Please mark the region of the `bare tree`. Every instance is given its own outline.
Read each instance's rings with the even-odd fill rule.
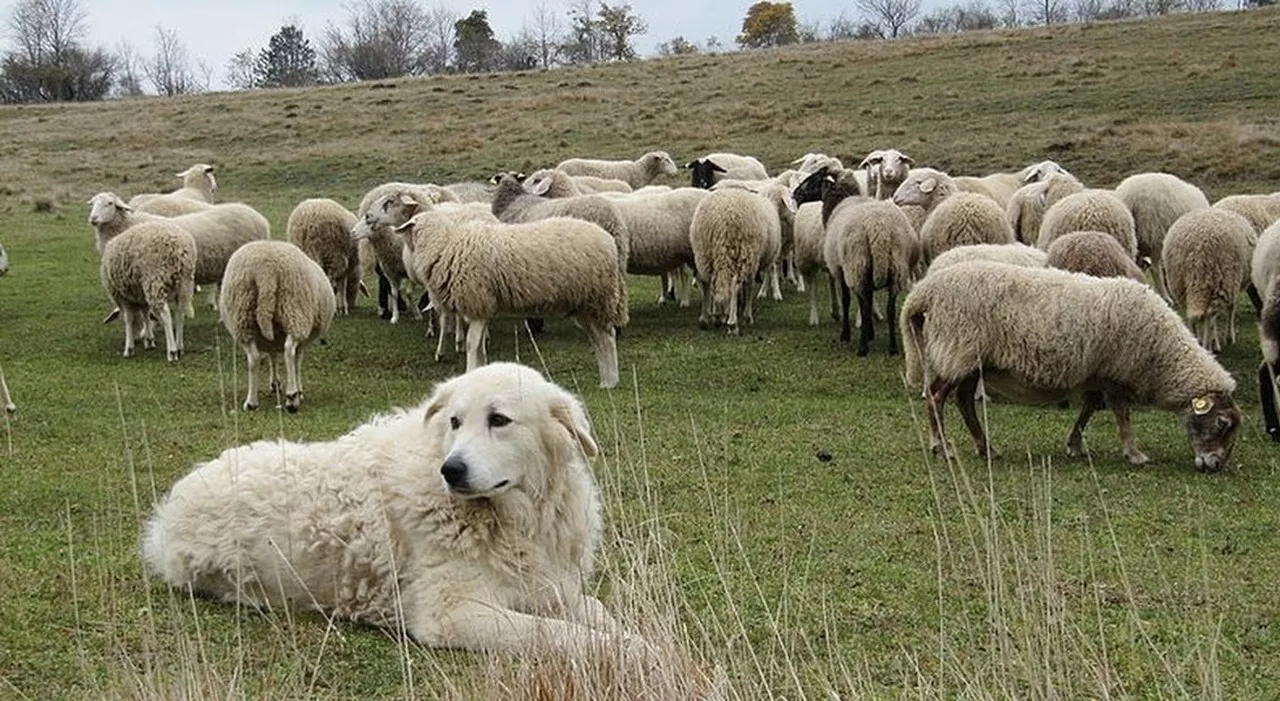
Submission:
[[[20,53],[31,63],[57,63],[86,36],[86,12],[80,5],[79,0],[20,0],[15,6],[8,23],[10,34]]]
[[[256,87],[255,68],[258,61],[257,55],[252,48],[247,48],[233,55],[226,65],[225,72],[227,85],[236,90],[249,90]]]
[[[116,71],[116,86],[113,94],[120,97],[135,97],[144,94],[141,75],[143,59],[129,42],[121,41],[117,46],[115,51]]]
[[[999,18],[1002,26],[1006,28],[1015,28],[1022,25],[1023,17],[1021,11],[1023,4],[1023,0],[996,0],[996,6],[999,13]]]
[[[904,28],[921,13],[922,0],[856,0],[855,5],[866,15],[868,20],[877,26],[881,35],[886,38],[898,38]]]
[[[537,44],[538,57],[541,67],[545,70],[550,68],[553,64],[558,63],[559,55],[559,47],[563,40],[563,26],[560,22],[559,16],[543,1],[536,5],[529,25],[531,34]]]
[[[335,82],[379,79],[422,74],[428,71],[431,42],[427,14],[415,0],[363,0],[358,4],[348,6],[349,15],[345,28],[329,24],[321,43],[323,69],[329,79]]]
[[[0,102],[32,102],[97,100],[106,96],[114,83],[115,58],[102,49],[87,49],[81,45],[86,34],[85,13],[78,0],[20,0],[13,6],[7,25],[15,48],[5,52],[0,60]]]
[[[147,61],[143,62],[143,71],[157,93],[163,96],[173,96],[199,92],[203,89],[199,78],[193,69],[185,45],[174,30],[169,30],[157,25],[155,37],[155,54]]]
[[[455,24],[460,19],[456,13],[442,5],[438,5],[425,12],[425,25],[426,43],[425,60],[427,72],[434,73],[444,73],[454,61]]]

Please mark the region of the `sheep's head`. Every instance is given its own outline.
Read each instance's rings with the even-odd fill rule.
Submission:
[[[1058,173],[1065,173],[1069,175],[1067,171],[1054,161],[1047,160],[1039,163],[1028,166],[1021,171],[1022,182],[1027,183],[1032,183],[1045,181],[1051,176]]]
[[[185,171],[176,174],[176,177],[182,178],[184,183],[184,187],[190,187],[203,189],[206,184],[209,191],[216,191],[217,187],[217,183],[214,175],[214,166],[202,163],[193,165]]]
[[[821,200],[825,192],[835,184],[835,176],[826,168],[824,167],[804,178],[791,194],[797,205]]]
[[[490,177],[489,180],[490,184],[497,185],[499,184],[503,177],[510,177],[521,183],[525,181],[528,177],[524,172],[518,171],[499,171]]]
[[[710,189],[716,181],[715,174],[727,172],[724,168],[713,162],[708,159],[697,159],[685,165],[691,172],[691,186],[697,188],[706,189]]]
[[[656,164],[656,170],[660,175],[673,176],[677,174],[679,169],[671,156],[665,151],[653,151],[644,155],[641,160],[646,163],[652,163]]]
[[[874,150],[861,162],[860,167],[866,169],[871,177],[879,179],[881,183],[892,184],[899,184],[908,177],[910,166],[915,163],[910,157],[895,149],[885,149],[883,150]]]
[[[803,175],[807,175],[816,172],[821,169],[825,168],[832,172],[838,172],[844,170],[844,166],[840,159],[820,153],[816,153],[810,152],[799,158],[794,160],[791,164],[797,166],[797,171]]]
[[[109,223],[113,221],[124,213],[134,211],[131,207],[120,199],[114,192],[102,192],[93,196],[88,202],[90,206],[89,223],[93,226],[98,227]]]
[[[899,206],[914,205],[923,207],[927,210],[932,209],[933,204],[944,195],[945,189],[943,185],[944,175],[938,171],[927,168],[920,168],[911,172],[894,191],[893,202]]]
[[[1196,467],[1202,471],[1219,471],[1227,466],[1234,444],[1235,435],[1242,421],[1241,412],[1230,395],[1222,392],[1212,392],[1193,399],[1182,417],[1182,422],[1188,433],[1195,456]]]

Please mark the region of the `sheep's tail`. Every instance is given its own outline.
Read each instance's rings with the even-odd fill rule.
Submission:
[[[190,278],[184,278],[179,285],[178,313],[185,315],[185,318],[194,318],[195,314],[193,301],[195,296],[195,288],[194,277]]]
[[[924,331],[927,309],[927,303],[922,295],[915,292],[907,295],[900,316],[900,333],[902,340],[907,383],[911,387],[923,387],[925,383]]]
[[[1193,295],[1189,295],[1186,301],[1185,316],[1190,325],[1196,323],[1205,317],[1208,311],[1208,305],[1202,300]]]
[[[257,295],[256,300],[256,310],[257,324],[262,335],[268,341],[274,340],[274,324],[278,287],[276,276],[269,274],[256,276]]]
[[[722,311],[727,310],[729,302],[734,293],[735,283],[738,278],[737,272],[731,273],[725,270],[721,270],[713,273],[712,286],[713,300],[717,308]]]
[[[629,325],[629,291],[627,277],[624,270],[620,270],[616,284],[616,295],[615,306],[613,312],[613,326],[616,328],[621,328]]]

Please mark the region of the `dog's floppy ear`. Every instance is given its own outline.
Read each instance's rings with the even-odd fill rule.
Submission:
[[[439,413],[448,403],[453,393],[454,381],[448,381],[437,385],[424,414],[424,423],[430,421],[435,414]]]
[[[571,396],[565,396],[560,400],[553,404],[551,410],[552,417],[566,428],[575,439],[587,458],[595,457],[600,452],[592,435],[591,428],[585,414],[579,402]]]

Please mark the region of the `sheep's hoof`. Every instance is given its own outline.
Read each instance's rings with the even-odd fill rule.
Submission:
[[[975,455],[980,458],[991,460],[996,460],[1001,458],[1000,452],[988,445],[989,446],[975,446]]]
[[[154,339],[150,339],[144,338],[143,341],[143,345],[144,349],[152,349],[156,347],[156,343],[155,343]]]
[[[859,357],[866,357],[869,353],[869,348],[865,346],[861,346],[857,349],[856,354]]]
[[[739,326],[735,324],[727,327],[727,331],[728,335],[733,336],[740,336],[740,330]]]
[[[167,351],[167,360],[170,362],[174,362],[178,361],[180,357],[180,353],[177,351]]]
[[[133,357],[135,351],[131,348],[123,350],[122,357],[127,358]]]
[[[1136,450],[1130,453],[1126,453],[1126,457],[1129,463],[1134,466],[1141,466],[1145,465],[1149,462],[1149,458],[1140,451]]]
[[[1268,427],[1266,430],[1270,438],[1274,442],[1280,442],[1280,427]]]
[[[259,405],[256,401],[252,403],[246,401],[243,405],[243,411],[256,411]]]
[[[1066,451],[1068,456],[1074,458],[1079,458],[1086,457],[1087,453],[1084,449],[1082,443],[1079,441],[1069,441],[1066,445]]]
[[[935,457],[939,457],[949,461],[953,458],[945,443],[939,442],[935,442],[931,444],[931,452]]]
[[[302,392],[296,392],[286,396],[285,408],[288,413],[297,413],[302,396]]]

